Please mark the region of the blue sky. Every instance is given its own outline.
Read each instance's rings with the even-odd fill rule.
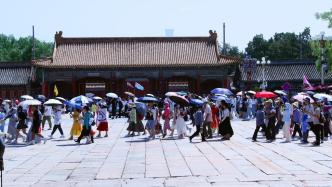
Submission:
[[[314,13],[329,10],[332,6],[332,0],[55,0],[0,0],[0,32],[8,35],[21,36],[31,35],[31,26],[35,24],[35,32],[38,39],[49,41],[53,41],[54,33],[59,30],[63,30],[63,35],[68,37],[101,36],[165,36],[165,29],[174,29],[174,36],[207,36],[209,29],[217,30],[220,42],[222,38],[222,23],[226,22],[226,42],[239,47],[242,51],[255,34],[262,34],[266,37],[271,37],[276,32],[300,32],[307,26],[311,28],[313,37],[323,31],[328,35],[332,35],[332,29],[327,29],[327,23],[315,18]]]

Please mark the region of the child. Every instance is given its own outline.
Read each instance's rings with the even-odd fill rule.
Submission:
[[[97,123],[98,121],[97,126],[98,124],[97,129],[99,132],[97,136],[97,137],[101,137],[101,131],[105,131],[105,133],[106,133],[104,137],[108,137],[108,130],[107,113],[107,108],[106,103],[104,104],[100,104],[97,110]]]
[[[194,113],[194,118],[193,123],[195,127],[196,125],[196,130],[194,134],[193,135],[189,137],[190,142],[192,142],[192,139],[196,136],[198,136],[201,130],[201,129],[203,122],[203,117],[202,108],[199,106],[196,110],[195,115]],[[204,137],[202,136],[202,140],[205,140],[203,139]]]

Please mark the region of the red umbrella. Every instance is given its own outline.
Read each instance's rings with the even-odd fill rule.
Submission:
[[[263,91],[261,92],[257,92],[255,95],[256,98],[268,98],[266,99],[270,98],[278,97],[277,96],[275,93],[267,91]]]

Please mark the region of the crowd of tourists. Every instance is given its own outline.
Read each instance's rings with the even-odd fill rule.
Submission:
[[[8,144],[17,144],[19,137],[25,144],[33,144],[43,142],[53,138],[55,133],[59,130],[60,138],[65,138],[65,133],[62,128],[62,118],[64,113],[68,113],[73,122],[71,129],[68,133],[68,139],[80,143],[84,137],[87,143],[94,143],[94,137],[108,137],[109,125],[109,120],[124,117],[128,118],[127,136],[138,136],[148,134],[147,140],[173,138],[182,139],[187,137],[191,143],[195,137],[203,142],[216,137],[222,141],[230,140],[234,133],[231,123],[232,119],[242,119],[243,121],[256,120],[256,127],[252,137],[252,141],[258,141],[258,132],[262,132],[260,138],[265,138],[267,142],[273,142],[281,129],[286,143],[299,140],[303,143],[308,143],[309,131],[313,132],[316,138],[313,144],[317,146],[327,140],[331,133],[332,96],[325,94],[316,94],[312,92],[300,93],[290,98],[286,92],[262,92],[256,93],[251,91],[234,94],[226,89],[219,88],[207,95],[200,96],[190,93],[167,92],[163,98],[158,98],[150,94],[137,98],[132,94],[127,92],[127,99],[122,99],[114,93],[110,93],[103,98],[94,96],[89,97],[80,95],[68,101],[62,98],[49,99],[47,102],[45,97],[35,99],[30,96],[26,96],[16,100],[1,100],[0,115],[0,125],[1,137]],[[52,130],[50,135],[46,138],[43,134],[46,128],[48,122],[48,130]],[[4,126],[8,124],[6,133]]]

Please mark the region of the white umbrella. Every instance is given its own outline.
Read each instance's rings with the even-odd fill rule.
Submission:
[[[101,100],[104,99],[98,96],[94,96],[93,99],[96,100]]]
[[[34,99],[32,96],[28,95],[23,95],[20,97],[21,99],[30,100]]]
[[[318,99],[322,99],[321,100],[325,98],[329,101],[332,101],[332,96],[327,94],[322,93],[318,93],[312,96]]]
[[[32,100],[26,100],[21,102],[19,105],[24,106],[22,105],[35,106],[41,105],[41,102],[40,101],[35,99],[30,99]]]
[[[55,97],[55,99],[56,99],[63,102],[67,100],[66,99],[62,97]]]
[[[127,95],[132,97],[136,97],[134,96],[136,95],[130,92],[123,92]]]
[[[6,99],[2,102],[11,103],[11,100],[7,99]]]
[[[43,104],[45,105],[63,105],[61,104],[63,103],[58,100],[54,99],[50,99]]]
[[[246,91],[249,93],[255,95],[257,93],[254,91],[249,90],[251,91]]]
[[[164,95],[168,97],[173,96],[177,96],[179,95],[175,92],[168,92]]]
[[[275,90],[274,92],[280,95],[284,95],[284,96],[288,94],[281,90]]]
[[[114,93],[110,92],[111,93],[107,93],[106,96],[111,98],[115,98],[114,99],[118,98],[118,95]]]
[[[152,94],[146,94],[147,97],[156,97]]]

